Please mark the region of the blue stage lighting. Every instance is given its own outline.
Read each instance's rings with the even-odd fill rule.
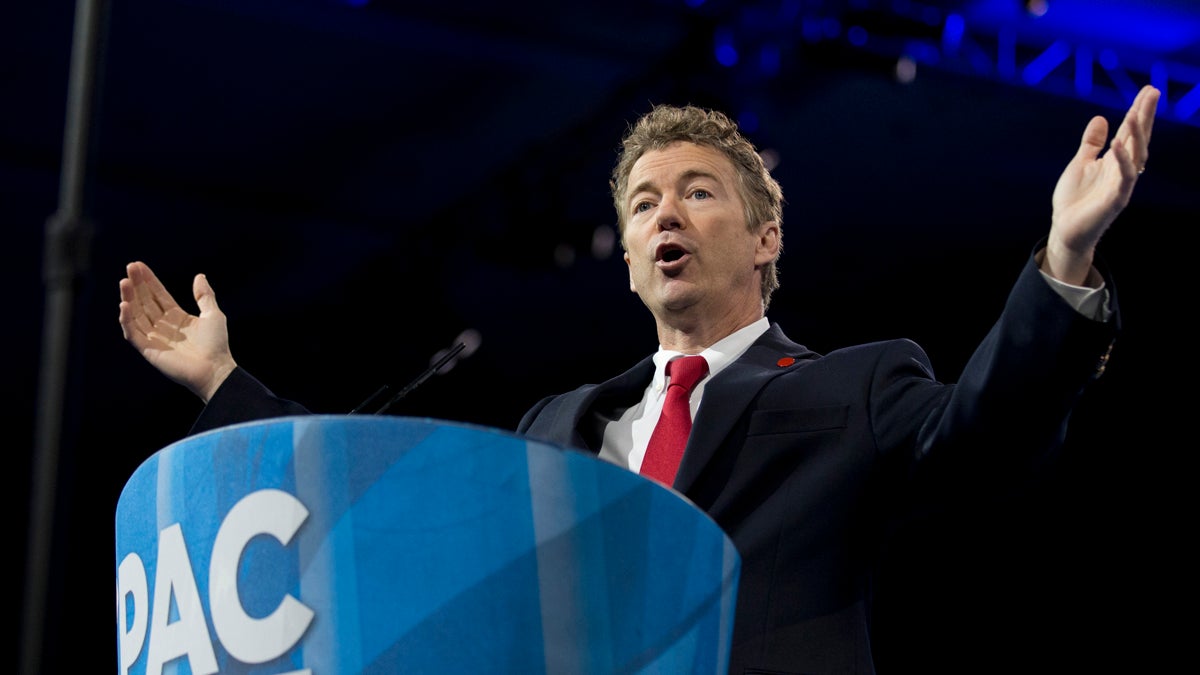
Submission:
[[[942,35],[943,47],[947,52],[953,53],[958,51],[961,46],[965,30],[965,23],[962,15],[956,14],[951,14],[947,16],[943,26],[943,31]]]
[[[718,63],[724,66],[729,67],[736,65],[739,59],[738,51],[734,45],[733,32],[725,27],[716,31],[714,37],[714,49],[715,57]]]
[[[780,69],[782,60],[780,50],[778,46],[773,44],[769,44],[761,47],[759,54],[759,68],[762,73],[769,76],[777,74]]]
[[[1059,40],[1050,45],[1047,49],[1026,65],[1022,76],[1025,82],[1032,85],[1039,83],[1048,75],[1071,56],[1072,50],[1069,44],[1062,40]]]
[[[868,37],[868,33],[866,29],[860,26],[854,25],[847,30],[847,40],[853,45],[859,47],[863,46],[867,43]]]
[[[1075,89],[1077,93],[1083,96],[1087,96],[1091,93],[1093,86],[1093,58],[1091,49],[1087,47],[1079,47],[1076,51]]]

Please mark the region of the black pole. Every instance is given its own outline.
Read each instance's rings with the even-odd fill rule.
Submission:
[[[55,517],[56,489],[72,314],[77,284],[86,270],[90,253],[91,226],[81,216],[99,22],[102,0],[77,0],[68,90],[58,210],[47,220],[44,245],[44,281],[46,288],[41,365],[37,406],[25,584],[23,604],[21,674],[36,675],[40,674],[46,618],[47,591]]]

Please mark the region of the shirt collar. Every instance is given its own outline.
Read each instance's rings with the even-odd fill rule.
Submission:
[[[710,378],[715,375],[743,354],[769,327],[769,321],[765,316],[721,339],[700,353],[708,362]],[[665,367],[668,362],[678,356],[683,356],[682,352],[660,348],[653,356],[655,371],[651,386],[659,393],[664,389],[666,382]]]

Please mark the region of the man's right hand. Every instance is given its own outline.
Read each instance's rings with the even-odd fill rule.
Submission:
[[[119,281],[120,293],[119,319],[125,339],[133,345],[149,363],[172,380],[185,386],[207,403],[237,365],[230,353],[226,317],[219,308],[213,291],[203,274],[196,275],[193,284],[193,294],[200,312],[198,316],[186,313],[170,294],[150,268],[141,261],[127,264],[127,277]]]

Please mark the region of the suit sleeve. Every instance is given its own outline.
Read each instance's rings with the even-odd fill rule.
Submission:
[[[941,495],[947,488],[959,496],[982,496],[1008,490],[1038,476],[1045,464],[1054,460],[1065,439],[1071,414],[1089,384],[1102,374],[1118,332],[1119,320],[1111,279],[1105,278],[1115,315],[1101,322],[1078,313],[1040,274],[1032,255],[1010,293],[999,319],[973,353],[957,383],[929,401],[914,439],[921,488]],[[911,428],[896,416],[913,415],[914,409],[896,403],[911,398],[895,395],[895,379],[889,384],[880,384],[874,407],[881,428]]]
[[[277,396],[248,372],[238,366],[230,375],[213,396],[194,423],[188,434],[192,435],[209,430],[234,424],[269,418],[311,414],[309,410],[297,403]]]

